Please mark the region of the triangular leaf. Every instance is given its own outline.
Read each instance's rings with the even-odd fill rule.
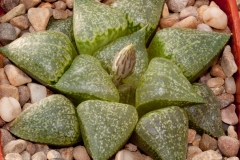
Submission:
[[[77,112],[79,117],[80,123],[81,132],[83,137],[84,144],[88,152],[94,160],[107,160],[119,150],[126,143],[134,129],[138,119],[137,113],[135,108],[130,105],[113,102],[109,102],[97,100],[90,100],[82,103],[77,107]]]

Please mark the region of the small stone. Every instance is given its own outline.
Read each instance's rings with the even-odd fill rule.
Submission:
[[[235,111],[236,110],[236,106],[233,104],[229,105],[229,106],[222,109],[221,110],[221,118],[223,122],[228,124],[231,125],[236,125],[238,122],[238,117]]]
[[[21,112],[21,107],[19,102],[15,99],[11,97],[4,97],[0,99],[0,115],[3,120],[7,122],[9,122],[15,119]]]
[[[20,29],[16,27],[14,27],[14,28],[16,32],[17,38],[18,38],[21,32],[21,29]]]
[[[230,94],[235,94],[236,92],[236,85],[235,81],[233,77],[227,77],[225,80],[225,85],[224,83],[225,89],[225,91]]]
[[[54,2],[58,0],[56,0],[44,0],[47,2]]]
[[[209,5],[209,0],[196,0],[195,5],[194,3],[194,7],[197,7],[198,8],[204,5],[208,5],[207,6]]]
[[[73,160],[73,149],[75,148],[71,147],[67,147],[69,148],[61,148],[59,151],[61,155],[61,157],[65,160]]]
[[[28,11],[28,18],[30,22],[36,31],[41,31],[46,30],[47,25],[49,21],[50,15],[51,17],[50,12],[48,8],[30,8]]]
[[[208,25],[203,23],[201,23],[197,25],[197,30],[201,31],[212,32],[213,32],[212,28]]]
[[[30,91],[30,95],[31,103],[33,103],[37,102],[46,97],[47,93],[46,87],[42,85],[35,83],[28,83],[27,86],[29,87]]]
[[[189,6],[185,8],[180,12],[180,18],[181,20],[186,18],[190,16],[194,16],[197,20],[198,16],[198,13],[196,7],[190,6]]]
[[[0,116],[0,127],[3,128],[6,123]]]
[[[232,157],[237,155],[239,148],[240,143],[239,142],[237,139],[227,136],[221,136],[218,140],[218,147],[222,154],[228,157]]]
[[[30,26],[29,29],[30,34],[31,33],[36,32],[36,30],[32,27],[34,26]]]
[[[211,1],[209,5],[209,7],[215,7],[219,8],[219,6],[213,1]]]
[[[26,74],[18,68],[15,66],[11,64],[9,64],[5,66],[4,69],[9,81],[11,85],[15,86],[19,86],[25,84],[26,84],[32,81],[32,79]]]
[[[0,23],[3,23],[8,22],[14,17],[25,14],[26,12],[26,10],[25,5],[21,4],[19,4],[19,5],[15,7],[8,12],[4,15],[0,17]]]
[[[67,7],[70,9],[74,8],[73,7],[74,0],[66,0]]]
[[[53,12],[53,18],[56,19],[66,19],[68,17],[68,13],[67,12],[62,10],[54,9]]]
[[[84,146],[76,146],[73,150],[73,156],[75,160],[90,160],[90,158]]]
[[[179,22],[180,18],[179,17],[179,13],[172,13],[174,14],[170,14],[168,17],[164,18],[161,18],[160,21],[160,27],[163,28],[167,28],[172,26],[176,23]]]
[[[0,87],[1,92],[0,93],[0,99],[3,97],[12,97],[16,99],[17,100],[19,100],[19,95],[17,87],[7,84],[1,84]]]
[[[154,160],[152,158],[143,154],[142,155],[143,159],[141,160]]]
[[[10,153],[5,156],[5,160],[23,160],[21,155],[18,153]]]
[[[197,9],[198,15],[198,21],[201,23],[203,23],[203,13],[204,13],[206,9],[208,9],[209,6],[208,5],[204,5],[202,6]]]
[[[188,0],[187,6],[193,6],[195,4],[195,0]]]
[[[220,109],[227,107],[228,106],[232,103],[234,102],[234,96],[232,94],[224,93],[222,94],[218,96],[217,95],[218,102],[219,100],[220,106],[221,108]]]
[[[125,145],[125,149],[129,150],[129,151],[133,152],[137,151],[137,146],[131,143],[129,143]]]
[[[183,10],[186,6],[188,2],[188,0],[169,0],[165,3],[167,3],[169,10],[170,10],[176,13],[178,12],[182,12],[180,11]]]
[[[223,86],[219,86],[221,87],[211,88],[211,89],[216,96],[221,95],[224,91],[224,87]]]
[[[31,155],[35,154],[36,152],[36,145],[35,145],[31,142],[30,141],[26,141],[27,145],[26,147],[26,151]]]
[[[67,9],[65,10],[67,13],[68,17],[69,17],[73,16],[73,12],[71,10]]]
[[[6,45],[10,43],[17,38],[17,34],[15,29],[14,26],[13,26],[9,23],[1,23],[0,26],[0,42],[4,45]]]
[[[128,150],[124,150],[126,149],[118,151],[115,157],[115,160],[134,160],[134,157],[132,153]]]
[[[48,2],[43,2],[37,7],[40,8],[53,8],[52,4]]]
[[[197,20],[194,16],[190,16],[174,24],[172,27],[181,28],[189,28],[196,29],[198,24]]]
[[[26,149],[27,144],[25,140],[19,139],[17,140],[9,141],[11,142],[7,143],[3,148],[3,152],[5,156],[6,155],[9,153],[20,153]]]
[[[36,151],[35,150],[36,154],[38,152],[42,152],[46,155],[49,151],[50,150],[48,146],[49,145],[43,144],[35,143],[35,147]]]
[[[211,69],[210,74],[215,77],[217,77],[226,78],[226,74],[224,72],[222,68],[219,64],[214,65]]]
[[[217,140],[206,134],[203,134],[199,144],[199,148],[204,151],[209,150],[216,150],[217,148]]]
[[[221,154],[216,151],[210,150],[203,152],[199,154],[198,154],[191,159],[193,160],[222,160],[222,158],[223,158]]]
[[[4,68],[0,68],[0,84],[10,84],[5,73]]]
[[[195,139],[196,133],[196,131],[192,129],[188,129],[188,143],[192,143]]]
[[[25,103],[22,108],[23,111],[33,105],[31,104],[33,103]]]
[[[238,68],[237,67],[236,63],[235,62],[233,54],[231,53],[231,49],[229,45],[227,45],[224,49],[221,61],[221,65],[223,70],[227,77],[231,77],[234,73],[236,73]]]
[[[18,87],[19,95],[19,102],[22,107],[30,98],[30,92],[29,87],[23,85]]]
[[[225,29],[227,27],[227,23],[228,21],[227,16],[220,8],[214,7],[210,7],[206,9],[203,14],[203,21],[210,26],[217,29]]]
[[[170,14],[169,15],[169,10],[167,4],[165,2],[164,5],[162,12],[162,18],[167,18]]]
[[[15,140],[16,138],[12,136],[12,134],[7,130],[2,128],[0,129],[1,135],[1,146],[3,147],[8,143],[11,141]]]
[[[35,153],[32,157],[32,160],[47,160],[46,154],[43,152],[39,152]]]
[[[19,4],[19,0],[1,0],[0,5],[1,7],[4,11],[6,14],[8,12]]]
[[[20,0],[20,3],[24,4],[27,10],[36,6],[42,1],[40,0]]]
[[[60,153],[55,150],[50,150],[47,154],[47,159],[51,160],[52,159],[61,159],[62,158]]]
[[[28,26],[30,25],[28,19],[24,16],[23,15],[15,17],[10,20],[10,24],[11,24],[16,27],[17,27],[21,30],[24,30],[30,27]]]
[[[208,80],[212,78],[210,74],[211,73],[208,73],[206,74],[201,77],[200,76],[199,83],[206,84]]]
[[[227,158],[227,160],[239,160],[239,158],[237,157],[231,157]]]
[[[197,134],[196,133],[194,141],[192,143],[193,146],[195,146],[199,147],[200,139],[201,141],[201,136]]]
[[[187,153],[187,159],[190,160],[191,159],[196,155],[200,153],[202,153],[202,151],[199,147],[195,146],[188,146]]]
[[[7,59],[0,51],[0,68],[3,68],[4,67],[4,63],[5,59]]]
[[[224,79],[220,77],[214,77],[216,78],[212,78],[207,81],[207,86],[211,88],[214,88],[223,86],[224,82]]]
[[[134,160],[142,160],[144,158],[140,152],[141,151],[136,150],[138,151],[132,152],[130,151],[134,158]]]
[[[65,2],[61,1],[58,1],[54,3],[55,9],[62,10],[66,10],[67,6]]]
[[[21,154],[23,160],[31,160],[31,156],[29,152],[25,151],[24,150]]]
[[[227,130],[228,136],[233,138],[238,139],[238,135],[234,128],[235,127],[230,125]]]

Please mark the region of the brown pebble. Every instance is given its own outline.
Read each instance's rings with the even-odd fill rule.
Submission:
[[[64,160],[72,160],[73,158],[73,149],[75,148],[71,147],[67,147],[69,148],[61,148],[59,151],[61,155]]]
[[[7,84],[1,84],[0,87],[1,92],[0,93],[0,99],[3,97],[12,97],[19,101],[19,93],[17,87]]]
[[[238,117],[236,113],[236,106],[233,104],[230,105],[222,109],[221,110],[221,118],[224,123],[231,125],[236,125],[238,122]]]
[[[215,77],[217,77],[226,78],[226,74],[224,72],[222,68],[219,64],[214,65],[211,69],[210,74]]]
[[[218,100],[220,104],[220,107],[221,109],[228,106],[229,105],[234,102],[234,96],[232,94],[224,93],[218,96],[217,97]]]
[[[28,87],[24,85],[18,87],[19,95],[19,102],[22,107],[30,98],[30,91]]]
[[[199,143],[199,148],[204,151],[209,150],[216,150],[217,148],[217,140],[206,134],[203,134],[201,139]]]
[[[176,23],[179,22],[180,18],[179,17],[179,13],[172,13],[174,14],[170,14],[168,17],[164,18],[161,18],[160,21],[160,27],[163,28],[167,28],[172,26]]]
[[[85,160],[90,160],[90,158],[87,152],[85,147],[83,146],[76,146],[73,150],[73,156],[75,160],[80,160],[84,159]]]
[[[239,140],[236,139],[228,136],[221,136],[218,140],[218,147],[222,154],[228,157],[232,157],[237,155],[239,148],[239,144],[240,146]]]
[[[65,11],[57,9],[54,9],[53,12],[53,18],[56,19],[66,19],[68,17],[68,13]]]
[[[188,143],[192,143],[195,139],[196,133],[196,131],[192,129],[188,129]]]
[[[1,135],[1,146],[3,147],[8,143],[11,141],[15,140],[16,139],[8,130],[0,128],[2,129],[0,129]]]
[[[214,77],[216,78],[212,78],[207,81],[207,86],[211,88],[214,88],[223,86],[224,82],[224,79],[220,77]]]
[[[8,12],[9,11],[15,7],[19,4],[19,0],[1,0],[0,4],[1,8],[5,11],[3,12]]]
[[[195,146],[188,146],[187,153],[187,159],[189,160],[193,158],[195,156],[200,153],[202,153],[202,151],[199,147]]]
[[[16,27],[20,29],[20,30],[24,30],[28,28],[29,28],[30,24],[28,20],[25,16],[22,15],[20,16],[15,17],[10,20],[10,24],[11,24]]]

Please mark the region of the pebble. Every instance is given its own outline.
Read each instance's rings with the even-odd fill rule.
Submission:
[[[0,93],[0,99],[3,97],[12,97],[16,99],[17,100],[19,100],[19,95],[17,87],[7,84],[1,84],[0,87],[1,92]]]
[[[7,59],[0,51],[0,69],[4,67],[4,63],[5,59]]]
[[[237,157],[230,157],[225,160],[239,160],[239,158]]]
[[[181,20],[186,18],[190,16],[194,16],[197,20],[198,16],[198,13],[196,7],[190,6],[187,7],[182,10],[181,10],[180,14],[180,18]]]
[[[6,45],[10,43],[17,38],[17,34],[15,29],[14,26],[13,26],[9,23],[1,23],[0,26],[0,42],[4,45]]]
[[[10,153],[5,156],[5,160],[23,160],[22,156],[18,153]]]
[[[223,70],[227,77],[229,77],[233,76],[233,74],[237,72],[237,66],[235,62],[234,57],[231,51],[231,49],[229,45],[227,45],[224,49],[223,54],[221,60],[221,65]]]
[[[22,15],[26,13],[26,9],[24,4],[19,4],[19,5],[15,7],[11,10],[2,16],[0,18],[0,23],[3,23],[8,22],[13,18],[17,16]]]
[[[19,102],[22,107],[30,98],[30,92],[29,87],[28,87],[24,85],[18,87],[19,95]]]
[[[5,13],[8,12],[19,4],[19,0],[1,0],[0,5],[2,9],[3,9]]]
[[[228,21],[227,16],[220,8],[214,7],[210,7],[206,9],[203,14],[203,21],[210,26],[217,29],[225,29],[227,26]]]
[[[124,150],[126,149],[118,151],[115,157],[115,160],[134,160],[134,157],[132,153],[128,150]]]
[[[24,30],[29,28],[30,24],[27,18],[25,18],[27,17],[22,15],[20,16],[15,17],[10,20],[10,24],[11,24],[16,27],[17,27],[21,30]]]
[[[62,158],[60,153],[55,150],[50,150],[47,154],[47,159],[51,160],[52,159],[57,158],[61,159]]]
[[[188,0],[169,0],[165,3],[167,3],[169,10],[170,10],[176,13],[181,12],[181,10],[183,10],[186,6],[188,2]]]
[[[233,138],[238,139],[238,135],[234,128],[235,127],[230,125],[227,130],[228,136]]]
[[[224,108],[233,103],[234,101],[234,96],[232,94],[224,93],[218,96],[217,97],[218,100],[220,104],[220,109]]]
[[[172,27],[183,28],[189,28],[196,29],[198,24],[198,23],[197,19],[193,16],[190,16],[174,24]]]
[[[191,159],[193,160],[222,160],[222,158],[223,158],[221,154],[216,151],[210,150],[203,152],[199,154],[198,154]]]
[[[40,8],[53,8],[52,4],[48,2],[43,2],[37,7]]]
[[[219,6],[213,1],[211,1],[209,5],[209,7],[215,7],[219,8]]]
[[[221,95],[224,91],[225,89],[222,85],[221,87],[211,88],[211,89],[216,96]]]
[[[36,31],[41,31],[46,30],[47,25],[49,21],[51,15],[49,9],[47,8],[30,8],[28,11],[28,18],[33,27]]]
[[[202,153],[203,151],[197,146],[188,146],[187,151],[187,160],[191,160],[192,158],[198,154]]]
[[[28,9],[29,9],[38,5],[41,1],[42,0],[20,0],[22,4],[24,4],[27,10]]]
[[[7,122],[9,122],[15,119],[21,112],[21,107],[19,102],[15,99],[11,97],[4,97],[0,99],[0,115],[3,120]]]
[[[187,6],[193,6],[195,4],[195,0],[188,0]]]
[[[25,103],[22,108],[22,110],[24,110],[28,108],[33,104],[31,103]]]
[[[195,139],[196,133],[196,131],[192,129],[188,129],[188,143],[192,143]]]
[[[66,10],[67,6],[65,2],[61,1],[56,1],[58,2],[53,3],[55,7],[55,9],[62,10]]]
[[[208,6],[209,4],[209,0],[196,0],[196,3],[195,1],[194,7],[198,7],[197,8],[201,6],[206,5]]]
[[[229,105],[229,106],[222,109],[221,110],[221,118],[224,123],[231,125],[236,125],[238,122],[238,117],[235,111],[236,111],[236,106],[233,104]]]
[[[171,27],[176,23],[180,21],[179,13],[172,13],[174,14],[170,14],[168,17],[164,18],[161,18],[160,21],[160,27],[162,28],[166,28]]]
[[[68,13],[65,11],[57,9],[54,9],[53,12],[53,18],[56,19],[66,19],[68,17]]]
[[[137,151],[133,152],[131,152],[132,156],[133,154],[134,160],[140,160],[144,158],[138,149]]]
[[[20,33],[21,33],[21,29],[17,28],[19,27],[14,27],[14,28],[16,32],[17,37],[19,37]]]
[[[69,17],[73,16],[73,11],[72,11],[68,9],[64,10],[67,12],[68,17]]]
[[[24,150],[21,154],[23,160],[31,160],[31,156],[29,152],[25,151]]]
[[[209,6],[207,5],[203,5],[197,9],[198,15],[198,21],[201,23],[203,23],[203,14],[206,9],[208,9]],[[204,22],[204,24],[205,24],[205,23]]]
[[[200,77],[199,82],[199,83],[206,84],[208,80],[212,78],[210,74],[211,73],[208,73]]]
[[[65,160],[72,160],[73,158],[73,149],[75,148],[71,147],[67,147],[69,148],[61,148],[59,151],[61,155],[61,157]]]
[[[27,145],[26,141],[21,139],[17,139],[17,140],[10,141],[10,142],[6,144],[3,148],[3,152],[5,156],[6,155],[9,153],[20,153],[25,150]]]
[[[76,146],[73,150],[73,156],[75,160],[91,160],[91,159],[88,154],[85,147],[83,146]]]
[[[6,122],[0,117],[0,127],[4,128],[3,127],[5,126]]]
[[[1,135],[1,146],[3,147],[8,143],[11,141],[15,140],[17,138],[13,137],[13,135],[7,130],[2,128],[0,129]]]
[[[30,95],[31,103],[34,103],[39,101],[47,96],[47,90],[45,86],[35,83],[28,83],[27,86],[29,87],[30,91]]]
[[[32,156],[32,160],[47,160],[46,154],[43,152],[37,152]]]
[[[70,9],[74,8],[73,7],[74,0],[66,0],[67,7]]]
[[[10,84],[10,82],[9,82],[5,73],[4,68],[0,68],[0,84]]]
[[[29,83],[33,80],[30,77],[17,67],[11,64],[9,64],[5,66],[4,69],[9,81],[11,85],[16,86],[18,86]]]
[[[196,135],[194,141],[192,143],[193,146],[195,146],[199,147],[200,139],[201,141],[201,136],[197,134]]]
[[[225,91],[230,94],[235,94],[236,92],[236,85],[235,81],[233,77],[227,77],[225,80],[224,88],[225,86]]]
[[[125,145],[125,149],[129,150],[129,151],[133,152],[137,151],[137,146],[131,143],[129,143]]]
[[[222,154],[228,157],[232,157],[237,155],[239,148],[239,144],[240,146],[239,140],[236,139],[228,136],[221,136],[218,140],[218,147]]]
[[[166,3],[165,2],[163,8],[162,12],[162,16],[161,14],[162,18],[166,18],[170,15],[168,7]]]
[[[199,143],[199,148],[204,151],[209,150],[216,150],[217,148],[217,140],[213,138],[207,134],[203,134],[201,139]]]
[[[224,72],[222,68],[219,64],[214,65],[212,68],[211,67],[210,73],[212,76],[217,77],[226,78],[226,74]]]
[[[35,154],[36,152],[36,145],[35,145],[31,142],[30,141],[26,141],[27,145],[26,147],[26,151],[31,155]]]
[[[42,152],[46,155],[49,151],[50,150],[48,145],[36,143],[34,144],[35,146],[35,152]]]
[[[212,78],[207,81],[207,86],[211,88],[213,88],[220,87],[224,85],[224,79],[220,77],[214,77],[216,78]]]
[[[227,26],[226,28],[222,30],[223,29],[215,29],[213,28],[214,33],[215,32],[228,34],[232,34],[230,28]]]
[[[197,25],[197,30],[201,31],[212,32],[213,32],[212,28],[208,25],[203,23],[201,23]]]

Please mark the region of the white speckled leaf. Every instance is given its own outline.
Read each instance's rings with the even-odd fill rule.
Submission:
[[[54,94],[35,103],[31,106],[25,110],[11,123],[10,128],[10,132],[19,137],[23,139],[35,142],[41,143],[58,146],[69,146],[81,141],[81,135],[80,131],[79,124],[75,107],[67,98],[62,95]]]
[[[115,9],[110,8],[108,5],[101,3],[97,2],[94,0],[75,0],[74,2],[73,25],[74,35],[76,43],[79,53],[88,54],[92,55],[93,52],[97,50],[101,47],[118,38],[127,34],[127,28],[128,24],[124,14]]]
[[[194,129],[200,134],[206,133],[215,137],[219,137],[225,135],[224,132],[222,124],[221,116],[220,111],[220,105],[215,95],[209,87],[203,84],[195,83],[194,82],[193,86],[196,92],[200,95],[205,99],[207,103],[205,104],[191,105],[187,107],[183,107],[188,115],[189,119],[189,126]]]
[[[103,69],[99,61],[95,58],[89,55],[83,54],[78,56],[77,56],[70,67],[63,75],[60,79],[55,86],[59,91],[69,96],[70,97],[78,104],[83,101],[86,100],[94,99],[98,99],[116,102],[120,101],[119,100],[119,94],[116,87],[115,86],[112,81],[112,77]]]
[[[147,25],[146,42],[152,34],[158,25],[158,24],[162,11],[165,0],[117,0],[111,4],[112,7],[118,9],[124,13],[125,13],[129,24],[129,28],[128,26],[129,33],[131,33],[135,32],[144,27]]]
[[[146,113],[153,110],[173,105],[176,106],[183,107],[187,105],[193,104],[206,103],[195,91],[190,83],[179,68],[175,64],[169,60],[164,58],[157,57],[151,60],[147,70],[141,78],[138,84],[136,92],[136,106],[138,113],[140,117]]]
[[[148,51],[150,59],[157,57],[163,57],[171,60],[182,70],[184,75],[192,82],[193,82],[207,70],[211,65],[214,60],[220,55],[221,51],[228,41],[230,37],[230,34],[225,34],[214,32],[207,32],[190,29],[171,28],[167,28],[161,30],[157,32],[149,46]]]
[[[135,144],[142,150],[152,157],[153,159],[160,160],[185,160],[186,158],[187,149],[188,123],[188,119],[186,114],[183,109],[175,106],[171,106],[166,108],[161,109],[150,112],[142,117],[137,124],[133,134],[131,140]]]
[[[110,73],[112,72],[112,65],[115,55],[121,51],[126,45],[133,44],[136,52],[136,63],[133,72],[130,76],[123,80],[123,83],[130,83],[134,85],[139,81],[139,79],[145,71],[148,65],[148,57],[145,45],[145,38],[144,40],[145,34],[145,27],[137,32],[134,33],[130,35],[119,38],[116,40],[103,47],[93,54],[97,59],[99,59],[104,68]]]
[[[8,45],[0,48],[0,51],[4,54],[19,67],[32,77],[41,83],[51,85],[56,83],[62,75],[69,67],[77,54],[69,38],[64,34],[60,32],[52,31],[43,31],[41,32],[31,33],[31,34],[21,37],[17,39]]]
[[[126,143],[134,129],[138,119],[137,113],[135,108],[130,105],[113,102],[109,102],[97,100],[90,100],[83,102],[77,106],[77,111],[79,118],[81,131],[85,147],[90,155],[94,160],[107,160],[117,152]]]

